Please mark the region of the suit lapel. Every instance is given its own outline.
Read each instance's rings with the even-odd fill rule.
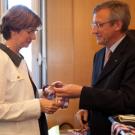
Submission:
[[[93,76],[92,80],[92,84],[95,85],[102,71],[103,67],[104,58],[105,52],[105,48],[103,48],[100,52],[95,55],[94,62],[93,73],[92,78]]]
[[[121,60],[121,55],[117,55],[113,54],[115,55],[112,54],[112,55],[103,69],[98,79],[98,81],[101,80],[113,70],[117,67],[117,64],[118,66]]]
[[[108,75],[110,75],[110,71],[111,73],[121,62],[123,58],[124,54],[124,53],[126,50],[126,48],[127,44],[128,44],[126,39],[128,38],[125,38],[119,45],[114,52],[113,52],[108,61],[103,69],[96,82],[96,84],[101,80]]]

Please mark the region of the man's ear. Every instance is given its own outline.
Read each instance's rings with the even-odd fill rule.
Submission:
[[[115,30],[117,31],[121,30],[123,24],[122,21],[118,20],[114,23]]]

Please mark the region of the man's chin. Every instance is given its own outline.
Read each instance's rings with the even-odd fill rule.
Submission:
[[[103,43],[99,41],[97,41],[97,44],[102,45],[103,45]]]

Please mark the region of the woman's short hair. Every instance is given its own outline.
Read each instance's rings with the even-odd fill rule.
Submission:
[[[121,31],[124,32],[126,32],[128,29],[129,23],[130,25],[131,16],[128,4],[124,2],[116,0],[111,0],[113,1],[107,1],[99,4],[94,8],[93,13],[94,14],[102,9],[109,9],[111,13],[110,14],[110,18],[107,19],[112,20],[112,24],[113,22],[114,21],[121,20],[123,23]]]
[[[11,31],[16,31],[18,32],[22,30],[23,29],[31,28],[35,28],[35,29],[41,26],[42,25],[40,17],[32,11],[32,10],[25,6],[21,5],[15,5],[17,6],[13,6],[11,9],[10,8],[7,12],[3,17],[1,21],[0,30],[0,31],[3,35],[3,36],[6,40],[10,39],[11,35]]]

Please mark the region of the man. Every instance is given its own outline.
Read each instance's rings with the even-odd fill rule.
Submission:
[[[108,116],[111,116],[121,114],[135,114],[135,44],[131,37],[126,34],[131,18],[129,8],[127,4],[121,1],[115,0],[111,1],[107,1],[100,4],[95,7],[93,13],[92,32],[96,37],[97,43],[105,46],[95,54],[93,65],[93,71],[92,86],[90,87],[81,86],[73,84],[68,84],[63,86],[63,88],[53,88],[56,92],[57,96],[67,96],[73,98],[80,96],[80,106],[79,104],[80,109],[84,109],[83,111],[79,111],[79,120],[83,119],[86,120],[87,116],[87,111],[90,111],[89,116],[90,120],[89,122],[91,135],[109,135],[111,132],[111,124],[108,119]],[[86,124],[82,126],[86,128]]]

